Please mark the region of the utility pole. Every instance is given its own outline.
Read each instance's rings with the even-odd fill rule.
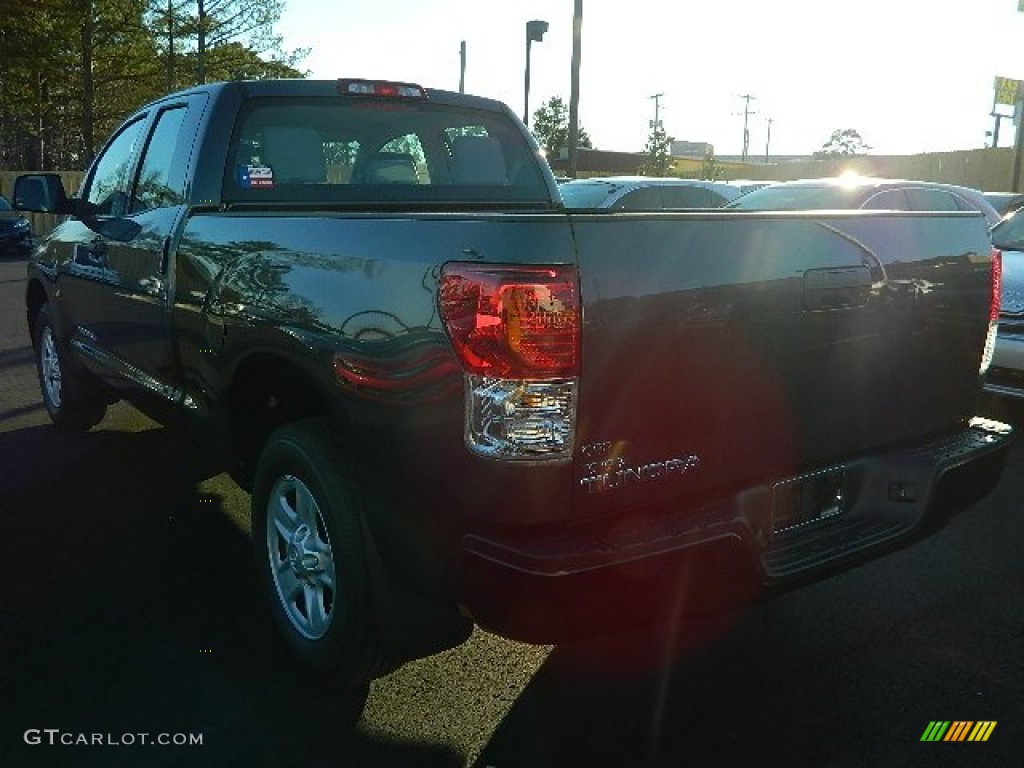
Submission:
[[[167,60],[166,89],[168,93],[172,92],[176,90],[175,67],[174,10],[172,0],[167,0],[167,28],[168,50]]]
[[[197,5],[197,48],[198,70],[198,80],[199,84],[206,84],[206,38],[207,22],[208,16],[206,11],[205,0],[198,0]]]
[[[653,100],[654,100],[655,106],[654,120],[650,122],[650,128],[653,130],[657,130],[661,127],[660,114],[660,99],[664,97],[665,93],[659,93],[648,97]]]
[[[767,125],[767,135],[765,153],[765,159],[767,163],[769,156],[769,152],[771,137],[771,128],[774,121],[771,117],[766,119]]]
[[[460,70],[459,89],[459,93],[465,93],[465,81],[466,59],[466,41],[462,40],[460,46]]]
[[[1015,103],[1016,130],[1015,137],[1015,155],[1013,175],[1011,182],[1012,191],[1019,193],[1022,189],[1021,170],[1024,163],[1024,81],[1018,81]],[[1024,0],[1018,0],[1018,11],[1024,14]]]
[[[750,101],[756,99],[756,96],[745,94],[739,97],[745,100],[745,105],[743,113],[744,119],[743,130],[742,161],[746,162],[749,150],[749,130],[748,128],[749,116],[757,113],[750,110]]]
[[[987,132],[993,137],[992,142],[992,147],[994,148],[999,146],[999,138],[1001,122],[1003,115],[994,111],[989,115],[995,119],[994,130],[993,132]]]
[[[579,131],[578,109],[579,99],[579,76],[581,53],[582,9],[582,0],[574,0],[573,37],[570,90],[568,151],[569,159],[568,175],[572,178],[576,178]]]

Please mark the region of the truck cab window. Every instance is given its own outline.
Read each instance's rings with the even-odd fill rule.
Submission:
[[[354,98],[252,98],[239,111],[224,177],[223,198],[228,203],[366,204],[371,203],[434,205],[444,202],[475,205],[503,202],[533,206],[550,204],[550,195],[532,149],[506,114],[425,101]]]
[[[376,163],[376,173],[364,183],[408,183],[412,184],[431,183],[426,164],[425,153],[419,137],[415,134],[407,134],[391,140],[371,157],[375,160],[384,157],[385,161]]]
[[[95,206],[94,212],[98,215],[109,215],[120,216],[126,214],[128,208],[126,190],[130,165],[145,122],[144,118],[140,118],[123,129],[103,152],[96,162],[85,193],[85,200]]]
[[[178,135],[186,113],[186,108],[182,106],[166,110],[161,113],[153,130],[145,150],[131,203],[131,213],[180,204],[184,190],[172,188],[170,182],[172,166]]]

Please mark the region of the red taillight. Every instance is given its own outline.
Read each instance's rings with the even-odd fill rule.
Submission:
[[[456,351],[467,373],[509,379],[537,380],[573,377],[577,372],[580,317],[576,269],[570,266],[532,267],[456,263],[444,266],[440,284],[440,312]]]
[[[992,290],[990,306],[990,322],[998,323],[1001,303],[1002,261],[1002,255],[1000,249],[992,248]]]
[[[979,370],[980,374],[984,375],[988,370],[993,360],[998,330],[1002,288],[1002,255],[1000,250],[993,248],[991,254],[991,283],[990,306],[987,333]]]

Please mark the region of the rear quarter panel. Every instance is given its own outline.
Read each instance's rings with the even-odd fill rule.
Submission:
[[[244,361],[255,354],[285,354],[316,377],[326,398],[336,406],[340,434],[353,452],[424,514],[447,522],[454,536],[468,519],[527,522],[564,517],[572,507],[570,466],[519,465],[472,456],[464,445],[464,376],[438,315],[437,285],[442,265],[455,260],[521,264],[572,264],[576,257],[564,215],[466,214],[439,215],[261,214],[195,215],[186,224],[177,258],[175,318],[181,358],[191,393],[216,405]]]

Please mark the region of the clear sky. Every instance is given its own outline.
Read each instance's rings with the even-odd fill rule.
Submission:
[[[815,0],[583,0],[580,119],[598,149],[642,151],[654,114],[653,94],[662,94],[660,116],[667,133],[679,140],[712,142],[718,155],[738,155],[742,151],[744,94],[750,94],[750,155],[763,155],[771,125],[770,154],[809,154],[821,147],[835,129],[857,129],[876,155],[981,148],[992,125],[993,81],[996,75],[1024,80],[1024,14],[1017,10],[1018,0],[857,0],[839,3]],[[532,47],[530,113],[553,95],[569,101],[573,0],[289,0],[278,28],[288,49],[307,47],[312,51],[301,65],[315,78],[358,77],[406,80],[437,88],[458,90],[460,40],[467,43],[466,91],[503,100],[521,117],[523,108],[526,22],[532,18],[549,21],[549,33]],[[999,145],[1012,145],[1013,123],[1003,119]]]

